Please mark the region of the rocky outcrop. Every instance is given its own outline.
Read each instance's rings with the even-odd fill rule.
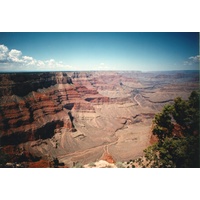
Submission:
[[[53,85],[61,83],[64,84],[69,83],[67,84],[72,84],[72,79],[66,74],[68,73],[59,72],[51,73],[47,72],[45,73],[17,73],[7,74],[1,75],[1,82],[0,87],[1,85],[0,93],[0,97],[6,95],[16,95],[22,97],[33,91],[37,91],[40,88],[47,88]]]
[[[82,84],[81,79],[74,84],[73,85],[72,79],[65,73],[57,72],[55,73],[34,73],[4,74],[0,75],[1,79],[0,86],[0,93],[1,97],[0,102],[0,138],[1,146],[8,145],[17,145],[24,142],[50,138],[54,136],[54,130],[60,127],[63,127],[69,130],[77,131],[76,130],[73,123],[73,117],[70,111],[81,112],[85,112],[94,113],[95,111],[93,103],[97,104],[110,101],[109,99],[99,94],[95,88],[88,88]]]
[[[170,103],[171,100],[178,96],[186,98],[192,90],[197,89],[199,82],[195,78],[197,74],[188,74],[188,76],[182,76],[178,79],[174,79],[174,76],[157,76],[158,74],[151,73],[129,72],[46,72],[44,73],[17,73],[0,74],[0,150],[3,150],[14,157],[16,152],[21,160],[28,160],[28,162],[34,162],[29,166],[41,166],[48,167],[47,162],[55,158],[69,167],[73,166],[73,162],[80,162],[84,164],[102,159],[112,162],[126,161],[132,159],[142,156],[144,149],[155,140],[151,135],[151,128],[152,120],[156,113],[160,111],[166,103]],[[17,158],[10,161],[15,162]]]

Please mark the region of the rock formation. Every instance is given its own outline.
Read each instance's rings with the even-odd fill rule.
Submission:
[[[166,103],[170,103],[175,97],[180,96],[183,98],[187,98],[192,90],[198,89],[198,73],[190,73],[186,76],[184,71],[178,74],[164,73],[118,72],[42,72],[40,73],[14,73],[0,74],[0,144],[1,150],[15,157],[21,157],[26,154],[26,158],[31,162],[35,158],[42,159],[41,163],[47,163],[55,158],[62,162],[68,167],[72,167],[74,162],[79,162],[85,164],[95,161],[108,156],[114,161],[124,161],[132,159],[142,155],[144,150],[149,144],[151,138],[151,125],[153,117]]]

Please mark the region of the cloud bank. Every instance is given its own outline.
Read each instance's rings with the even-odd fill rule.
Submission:
[[[21,51],[14,49],[9,50],[5,45],[1,44],[0,47],[0,71],[59,71],[68,70],[72,67],[71,66],[63,64],[60,60],[60,62],[58,62],[53,59],[45,60],[46,61],[34,59],[33,57],[23,55]]]
[[[198,66],[199,64],[200,59],[200,55],[195,55],[197,56],[192,56],[187,59],[189,60],[184,61],[183,65],[184,64],[186,66],[190,66],[190,67],[194,66]]]

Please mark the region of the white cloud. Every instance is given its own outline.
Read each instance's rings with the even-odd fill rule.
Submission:
[[[54,59],[51,59],[44,62],[49,66],[53,66],[57,64],[56,63]]]
[[[32,57],[26,56],[21,57],[23,58],[24,62],[32,62],[34,59]]]
[[[200,55],[195,55],[197,56],[193,56],[189,57],[189,61],[190,60],[194,62],[199,62],[200,60]]]
[[[37,62],[37,66],[41,68],[44,67],[45,67],[45,65],[44,61],[38,60]]]
[[[58,62],[53,59],[45,60],[45,61],[34,59],[33,57],[27,56],[22,56],[22,52],[18,50],[14,49],[9,50],[5,45],[0,45],[0,71],[17,71],[15,70],[24,71],[30,70],[33,71],[49,71],[53,70],[56,71],[67,70],[71,68],[71,66],[63,64],[62,60]]]
[[[195,55],[197,56],[192,56],[188,58],[189,59],[185,61],[184,60],[183,65],[188,66],[193,66],[198,64],[200,60],[200,55]]]
[[[8,54],[9,57],[7,58],[13,62],[23,62],[20,58],[22,54],[22,52],[18,50],[14,49],[12,49]]]
[[[0,45],[0,52],[7,52],[8,50],[8,48],[4,45]]]
[[[6,60],[8,56],[8,48],[4,45],[0,45],[0,62],[2,62],[6,61]]]

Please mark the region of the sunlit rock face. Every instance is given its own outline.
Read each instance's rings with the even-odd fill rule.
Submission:
[[[178,72],[174,73],[170,72],[143,73],[139,72],[115,72],[62,72],[28,73],[14,73],[0,74],[0,141],[1,149],[6,151],[11,154],[27,152],[32,155],[43,159],[56,158],[70,168],[74,163],[79,162],[83,164],[100,160],[107,155],[111,156],[114,161],[126,161],[141,156],[151,140],[151,130],[152,120],[155,114],[160,111],[166,103],[171,103],[175,97],[179,96],[185,99],[189,96],[191,91],[198,89],[199,78],[197,72]]]

